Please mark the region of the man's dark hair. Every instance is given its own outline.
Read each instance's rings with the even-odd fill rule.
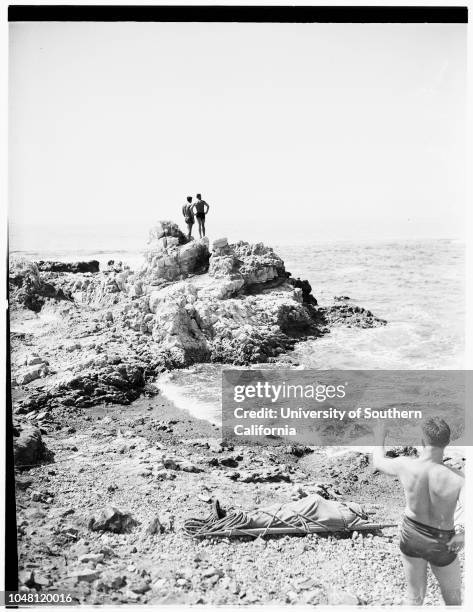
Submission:
[[[192,200],[192,196],[188,196],[187,199],[188,202],[190,203]]]
[[[423,424],[422,429],[424,441],[427,445],[437,447],[444,448],[449,444],[451,432],[447,423],[441,417],[431,417]]]
[[[201,194],[199,193],[195,195],[197,196],[196,197],[199,199],[201,199]]]

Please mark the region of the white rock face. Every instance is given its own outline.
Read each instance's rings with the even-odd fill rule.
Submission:
[[[92,294],[102,303],[117,303],[118,311],[113,311],[113,323],[149,335],[157,355],[164,355],[168,365],[179,365],[211,360],[244,363],[264,361],[292,344],[289,335],[310,331],[314,326],[312,315],[302,300],[301,290],[288,283],[283,261],[269,248],[260,243],[255,245],[242,242],[230,246],[226,237],[215,241],[210,256],[208,238],[182,243],[187,240],[177,226],[169,222],[161,222],[152,229],[143,268],[137,275],[126,269],[119,272],[109,271],[98,287],[86,288],[87,295]]]
[[[150,284],[162,282],[164,280],[172,281],[184,278],[192,274],[201,273],[207,271],[209,256],[209,242],[207,238],[188,242],[184,245],[177,236],[168,237],[162,236],[151,240],[145,255],[146,262],[142,269],[142,274]],[[162,231],[158,231],[155,235],[160,235]]]
[[[147,327],[160,349],[171,354],[181,362],[188,363],[198,360],[220,359],[234,352],[238,345],[244,351],[236,360],[242,362],[265,358],[265,352],[270,351],[280,344],[285,317],[289,315],[294,329],[299,325],[308,329],[313,323],[306,308],[302,303],[301,292],[288,283],[282,260],[269,248],[261,244],[251,245],[244,243],[230,246],[225,238],[214,242],[208,273],[191,277],[164,287],[154,289],[150,286],[148,306],[153,318],[147,320]],[[151,259],[150,265],[144,273],[144,278],[151,278],[151,284],[160,273],[168,278],[167,270],[159,266],[156,259]],[[200,241],[194,241],[178,248],[182,261],[187,253],[192,254],[191,260],[195,260],[196,249]],[[243,354],[250,344],[254,357]]]

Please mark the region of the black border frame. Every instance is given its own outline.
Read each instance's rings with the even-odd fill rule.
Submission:
[[[468,23],[468,8],[464,6],[285,6],[240,6],[220,5],[172,6],[168,5],[156,6],[122,5],[124,6],[76,5],[9,5],[8,10],[8,18],[9,22],[22,21],[94,21],[111,22],[124,21],[147,22],[206,22],[279,23],[462,23]]]

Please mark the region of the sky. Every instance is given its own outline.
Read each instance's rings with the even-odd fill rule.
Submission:
[[[24,23],[10,23],[9,213],[14,248],[76,247],[93,239],[98,249],[142,239],[143,232],[158,219],[173,219],[183,225],[181,208],[186,196],[200,192],[211,207],[207,222],[209,237],[291,243],[333,240],[365,240],[425,238],[464,238],[466,155],[466,25],[438,24]]]

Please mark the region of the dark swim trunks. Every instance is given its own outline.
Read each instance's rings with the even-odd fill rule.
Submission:
[[[456,553],[450,551],[447,547],[447,543],[455,534],[455,530],[443,530],[432,527],[416,521],[404,515],[400,528],[400,549],[402,553],[409,557],[422,558],[433,565],[441,567],[448,565],[456,559]]]
[[[204,212],[196,212],[196,216],[199,220],[200,219],[204,220],[205,218],[206,213]]]

